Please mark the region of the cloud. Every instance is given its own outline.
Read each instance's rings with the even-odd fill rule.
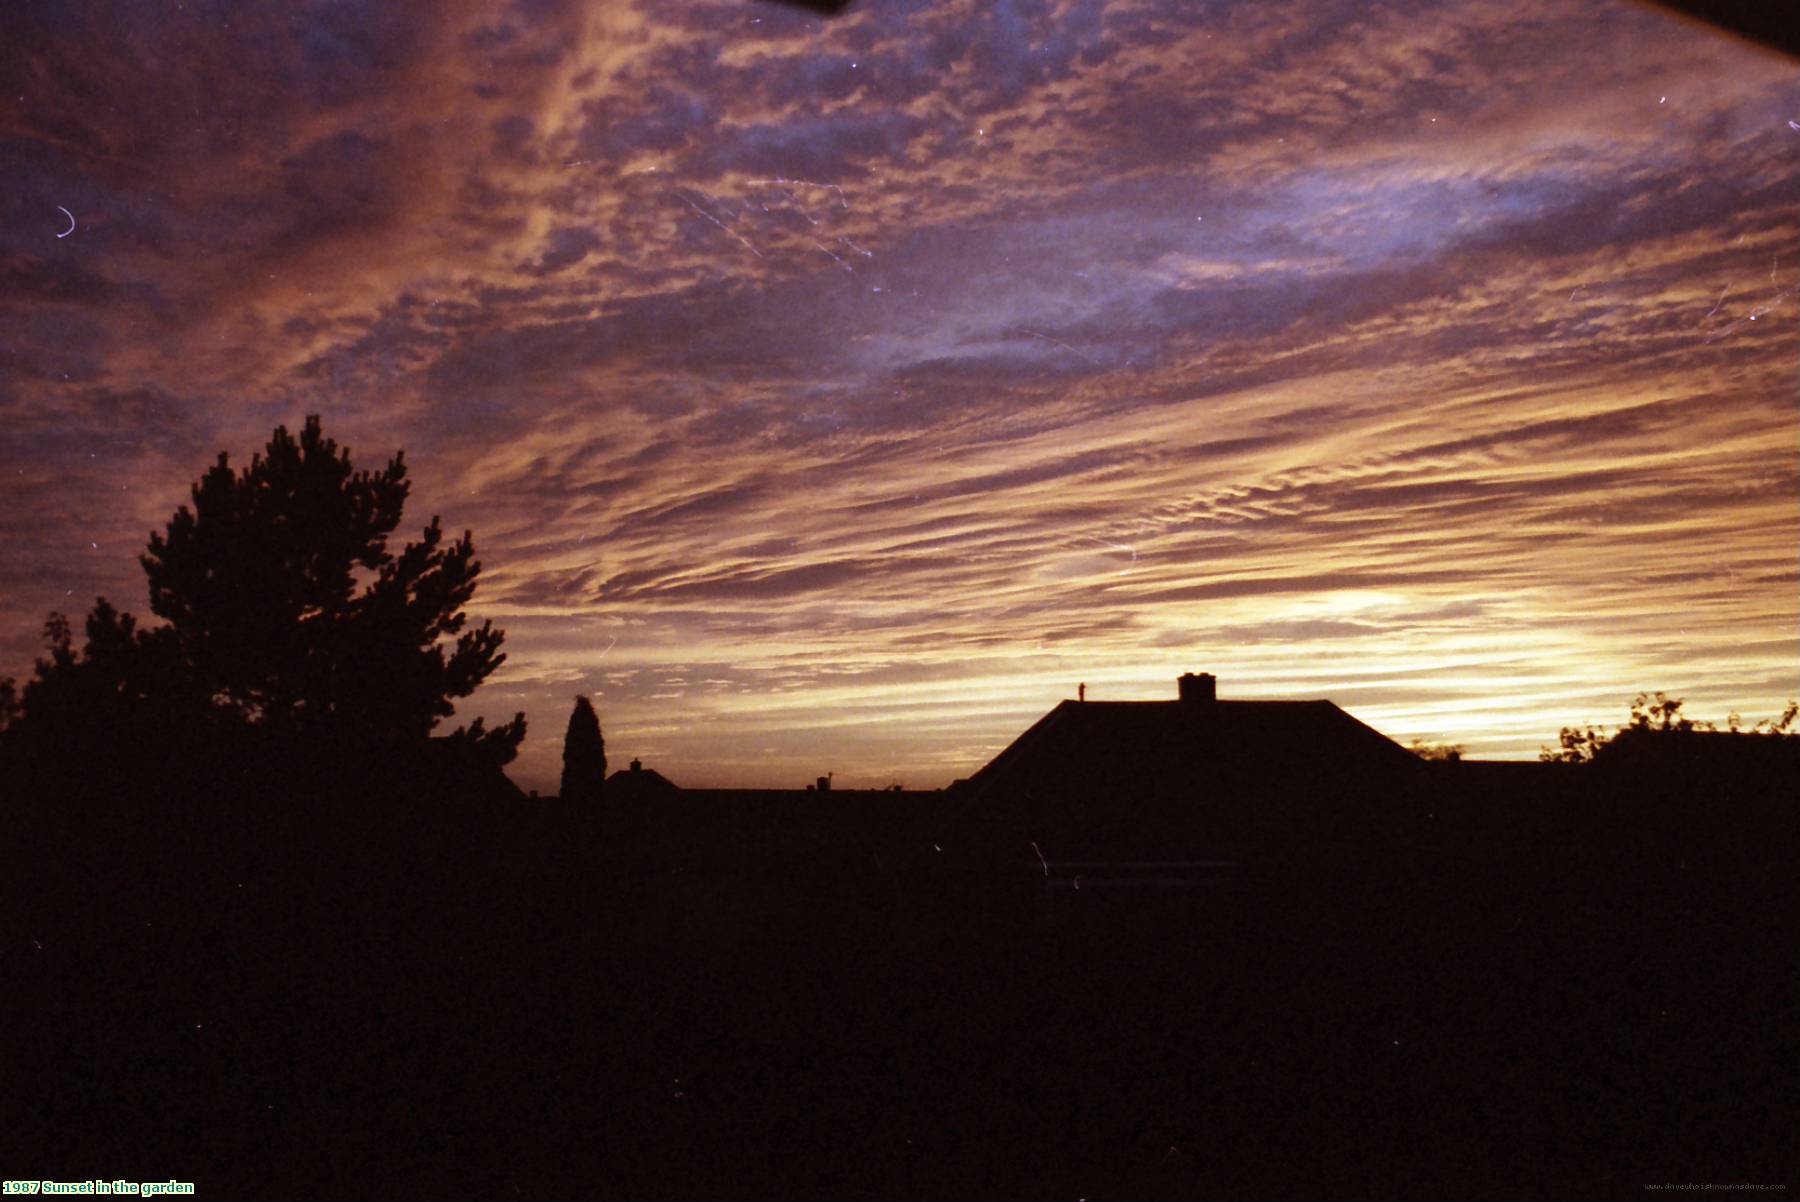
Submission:
[[[1334,696],[1389,734],[1468,743],[1472,754],[1529,755],[1564,723],[1614,720],[1641,687],[1686,692],[1696,713],[1772,710],[1796,690],[1792,329],[1797,272],[1789,65],[1633,6],[1182,4],[1151,0],[863,5],[830,22],[780,5],[443,4],[423,15],[323,0],[273,12],[203,4],[148,19],[139,5],[7,7],[0,60],[19,97],[0,110],[0,406],[0,474],[10,483],[0,669],[25,669],[46,608],[80,609],[97,591],[142,609],[135,554],[220,446],[240,456],[311,411],[371,462],[405,447],[420,512],[475,531],[486,573],[475,607],[508,629],[509,662],[471,711],[534,719],[520,778],[552,788],[562,708],[577,689],[599,696],[608,731],[685,783],[793,783],[833,767],[852,782],[934,784],[965,774],[1061,695],[1162,696],[1179,669],[1218,670],[1228,696]]]

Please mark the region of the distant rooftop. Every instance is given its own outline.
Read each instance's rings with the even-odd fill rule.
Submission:
[[[1371,796],[1418,775],[1424,767],[1416,755],[1326,700],[1272,701],[1218,700],[1215,678],[1206,673],[1181,676],[1175,701],[1062,701],[956,790],[973,821],[1040,832],[1058,855],[1129,853],[1146,860],[1214,851],[1251,824],[1282,809],[1318,810],[1352,797]]]

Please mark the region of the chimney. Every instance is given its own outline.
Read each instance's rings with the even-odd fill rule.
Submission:
[[[1216,677],[1209,673],[1185,673],[1178,678],[1179,700],[1184,703],[1211,703],[1216,701]]]
[[[817,778],[816,788],[818,792],[828,792],[831,788],[831,775]]]
[[[635,758],[630,762],[629,769],[632,774],[639,774],[642,770],[641,759]]]

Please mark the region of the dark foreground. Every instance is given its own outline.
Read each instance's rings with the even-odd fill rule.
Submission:
[[[1272,858],[1204,891],[1096,899],[1047,921],[1032,874],[955,870],[775,837],[751,847],[645,839],[644,816],[497,807],[402,773],[355,790],[267,771],[223,783],[59,789],[43,782],[11,801],[4,954],[8,1178],[188,1180],[202,1197],[1644,1197],[1647,1185],[1793,1183],[1797,1053],[1794,801],[1758,781],[1710,791],[1668,778],[1592,787],[1542,773],[1442,779],[1400,806],[1378,841]]]

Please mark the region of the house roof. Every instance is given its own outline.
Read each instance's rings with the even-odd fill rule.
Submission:
[[[640,766],[614,771],[606,780],[605,789],[608,800],[615,801],[626,798],[643,797],[647,798],[662,797],[678,792],[678,787],[658,771]]]
[[[1322,811],[1352,807],[1418,776],[1423,765],[1412,753],[1327,701],[1191,701],[1061,702],[958,789],[963,802],[957,823],[963,832],[1033,843],[1048,858],[1168,859],[1219,854],[1241,846],[1259,825],[1302,823]]]
[[[1379,770],[1418,764],[1415,755],[1328,701],[1240,701],[1062,702],[970,778],[975,786],[1044,788],[1066,784],[1071,773],[1084,783],[1133,781],[1187,783],[1223,772],[1240,772],[1256,776],[1333,773],[1370,766]]]

